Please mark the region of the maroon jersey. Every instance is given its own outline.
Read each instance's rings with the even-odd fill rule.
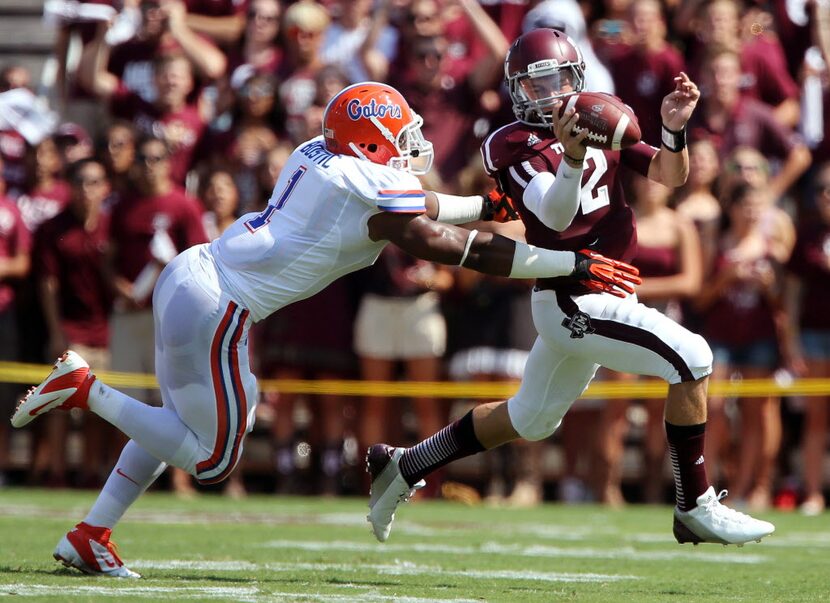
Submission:
[[[741,97],[733,109],[729,120],[725,127],[719,130],[706,120],[706,106],[692,115],[688,127],[691,140],[710,139],[715,146],[721,158],[726,158],[737,146],[748,146],[756,149],[767,157],[785,159],[796,144],[798,139],[794,132],[777,121],[771,107],[757,100],[745,97]]]
[[[42,223],[60,213],[67,205],[71,197],[71,186],[63,180],[58,180],[48,187],[38,187],[25,192],[17,198],[17,204],[27,228],[34,233]]]
[[[140,134],[154,136],[163,140],[170,150],[171,177],[178,184],[183,184],[187,173],[192,163],[196,148],[206,128],[196,104],[188,104],[180,111],[173,113],[164,113],[154,105],[144,100],[137,94],[130,91],[122,82],[110,101],[114,116],[131,120]]]
[[[653,52],[648,52],[636,47],[630,47],[612,60],[609,66],[613,78],[617,96],[630,106],[638,117],[642,135],[642,140],[650,144],[661,144],[661,124],[660,111],[663,98],[675,89],[674,79],[680,72],[685,70],[683,56],[673,46],[666,44],[663,49]]]
[[[173,189],[169,194],[153,197],[128,197],[119,202],[113,209],[111,224],[111,240],[116,244],[115,265],[116,273],[132,282],[146,265],[153,260],[150,250],[150,245],[156,230],[166,230],[179,252],[197,244],[209,242],[201,218],[202,211],[198,201],[188,196],[180,189]]]
[[[779,41],[776,37],[769,35],[762,35],[743,45],[741,49],[742,83],[742,90],[745,95],[761,100],[766,103],[775,106],[788,99],[797,99],[800,93],[798,86],[788,71],[786,57]]]
[[[637,252],[631,263],[640,270],[640,276],[645,277],[665,277],[674,275],[680,273],[680,260],[678,251],[676,247],[651,247],[642,245],[638,245]]]
[[[437,169],[443,181],[448,182],[456,178],[459,172],[467,165],[470,152],[475,150],[475,143],[471,144],[471,135],[478,108],[478,99],[466,79],[456,80],[450,76],[446,76],[440,89],[426,89],[403,81],[397,87],[408,101],[410,105],[425,121],[421,129],[425,138],[433,143],[434,151],[434,168]]]
[[[26,227],[14,202],[0,195],[0,258],[10,258],[30,251],[31,239],[29,231]],[[14,299],[14,288],[4,279],[0,278],[0,312],[5,311],[12,303]]]
[[[95,230],[87,231],[72,209],[68,208],[41,226],[36,237],[35,270],[38,275],[54,277],[58,283],[58,308],[62,328],[69,342],[105,348],[108,344],[108,320],[111,300],[109,287],[103,275],[103,263],[108,240],[109,220],[108,215],[101,215]]]
[[[704,331],[707,339],[722,345],[737,347],[774,339],[776,335],[774,317],[774,310],[764,292],[754,283],[737,280],[730,283],[710,308],[706,310]],[[727,267],[728,258],[722,253],[716,260],[713,275]],[[771,260],[763,257],[754,261],[759,264],[770,264]]]
[[[188,14],[194,14],[215,17],[229,16],[247,11],[248,0],[185,0]]]
[[[795,247],[788,265],[789,270],[800,277],[802,281],[803,293],[801,300],[800,324],[803,329],[813,329],[830,330],[830,314],[827,310],[830,306],[830,226],[823,223],[810,223],[799,231]]]
[[[550,129],[530,126],[516,121],[495,131],[483,142],[482,151],[485,169],[514,201],[526,229],[526,239],[528,243],[548,249],[574,251],[590,248],[613,258],[629,261],[636,253],[636,230],[633,213],[626,202],[621,181],[616,177],[620,168],[630,169],[639,174],[647,176],[649,164],[657,149],[642,142],[622,151],[612,151],[589,148],[586,156],[582,182],[580,206],[571,224],[561,233],[546,226],[525,206],[523,198],[524,189],[535,174],[542,172],[556,173],[563,158],[563,148]],[[554,288],[581,291],[581,287],[568,276],[551,279],[538,279],[540,288]]]

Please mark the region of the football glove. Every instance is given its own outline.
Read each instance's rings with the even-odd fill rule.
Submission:
[[[484,209],[482,219],[486,221],[507,222],[520,219],[512,200],[507,194],[496,188],[488,192],[484,200]]]
[[[639,276],[639,270],[635,267],[623,262],[607,258],[596,252],[588,249],[584,249],[575,253],[576,258],[575,267],[571,275],[583,285],[592,291],[609,293],[618,297],[624,298],[628,294],[634,293],[634,285],[642,284],[642,280]]]

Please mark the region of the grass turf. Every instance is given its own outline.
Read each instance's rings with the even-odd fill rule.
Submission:
[[[810,602],[830,600],[830,514],[808,519],[797,514],[768,513],[763,516],[777,524],[777,532],[762,543],[738,547],[676,545],[671,535],[671,508],[634,505],[618,512],[595,506],[546,505],[532,510],[497,509],[431,501],[403,505],[388,543],[376,544],[365,521],[364,499],[281,498],[257,495],[239,502],[208,495],[186,502],[158,492],[143,496],[114,533],[126,564],[145,576],[137,581],[90,578],[53,562],[50,552],[62,534],[83,517],[95,494],[86,492],[0,489],[0,599],[15,595],[18,600],[69,601],[203,600],[220,601],[432,601],[519,602],[542,601],[631,602]]]

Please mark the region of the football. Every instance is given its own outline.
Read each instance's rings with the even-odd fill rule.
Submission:
[[[583,92],[569,95],[565,102],[560,106],[559,113],[560,117],[570,108],[575,108],[579,116],[574,130],[578,132],[583,128],[587,128],[589,132],[584,142],[586,146],[610,150],[618,150],[626,148],[640,141],[641,131],[636,117],[630,107],[617,97],[611,94],[595,92]]]

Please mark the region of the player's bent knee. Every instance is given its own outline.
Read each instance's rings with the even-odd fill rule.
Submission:
[[[555,404],[550,407],[541,409],[536,408],[531,411],[515,402],[512,398],[508,403],[508,410],[511,422],[516,432],[524,439],[530,441],[537,441],[542,440],[552,435],[561,423],[564,413],[570,405],[569,403],[563,405]]]
[[[703,337],[697,334],[693,335],[685,355],[685,359],[692,373],[694,380],[698,380],[711,374],[713,366],[713,354],[709,345]]]

